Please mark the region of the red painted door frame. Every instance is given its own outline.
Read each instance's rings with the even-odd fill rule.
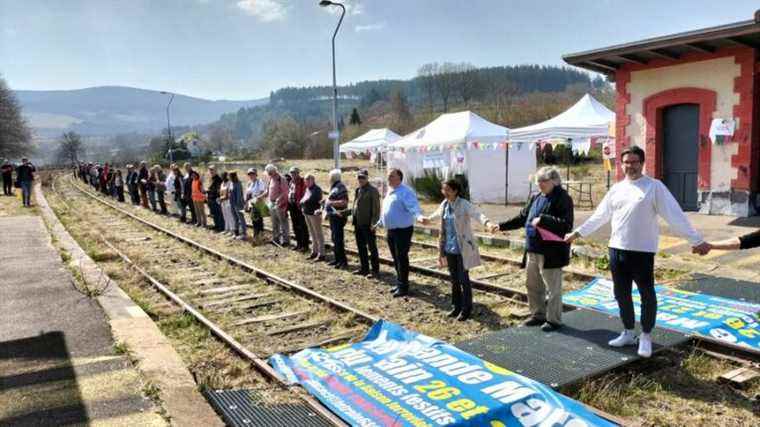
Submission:
[[[663,173],[663,150],[662,113],[665,107],[680,104],[697,104],[699,108],[699,141],[698,156],[699,160],[698,169],[698,186],[700,190],[710,190],[711,154],[711,144],[709,138],[709,130],[713,115],[716,109],[717,95],[715,91],[699,88],[685,87],[666,90],[649,96],[643,100],[644,115],[646,122],[646,172],[651,176],[662,179]]]

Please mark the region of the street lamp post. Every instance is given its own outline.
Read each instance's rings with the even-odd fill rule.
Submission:
[[[174,98],[175,94],[163,91],[161,91],[160,94],[170,95],[169,101],[166,107],[167,127],[169,142],[169,149],[168,153],[170,157],[170,162],[174,163],[173,155],[173,151],[172,147],[174,142],[172,135],[170,120],[170,106]]]
[[[339,147],[340,133],[337,116],[337,96],[336,73],[335,50],[335,40],[345,14],[345,8],[343,4],[327,0],[323,0],[318,4],[323,7],[332,6],[337,6],[341,8],[341,15],[332,38],[332,63],[333,85],[333,104],[332,111],[333,115],[334,135],[333,150],[335,166],[336,170],[340,168],[340,156]]]

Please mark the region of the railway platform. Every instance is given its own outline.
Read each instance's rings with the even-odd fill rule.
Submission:
[[[92,423],[104,425],[129,425],[158,426],[167,424],[154,403],[142,395],[142,379],[125,354],[117,354],[106,317],[96,302],[76,290],[72,285],[73,276],[65,269],[58,252],[51,246],[49,236],[41,218],[37,216],[0,217],[2,233],[0,249],[0,390],[0,425],[51,425]]]

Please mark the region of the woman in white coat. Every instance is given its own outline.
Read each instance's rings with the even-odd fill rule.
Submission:
[[[450,179],[442,184],[442,193],[446,198],[431,216],[423,218],[422,222],[426,224],[436,218],[441,217],[439,245],[439,266],[448,266],[451,277],[453,310],[447,315],[461,321],[467,320],[470,316],[472,311],[472,293],[469,275],[469,270],[481,264],[478,245],[473,236],[471,224],[473,218],[489,229],[490,220],[474,205],[460,196],[462,191],[461,186],[456,180]]]

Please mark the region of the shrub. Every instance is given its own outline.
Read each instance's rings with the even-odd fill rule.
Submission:
[[[443,201],[443,196],[441,192],[442,183],[448,178],[443,178],[436,173],[427,171],[423,177],[413,179],[415,190],[419,196],[427,200],[438,202]],[[459,174],[452,177],[459,182],[462,188],[462,193],[460,196],[469,200],[469,185],[466,175]]]

